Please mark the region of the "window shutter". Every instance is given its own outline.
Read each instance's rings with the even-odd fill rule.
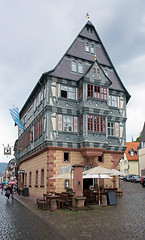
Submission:
[[[116,136],[119,136],[119,130],[118,123],[115,123],[115,126]]]
[[[74,132],[77,132],[77,117],[74,117]]]
[[[62,115],[58,115],[58,130],[61,131],[62,131]]]

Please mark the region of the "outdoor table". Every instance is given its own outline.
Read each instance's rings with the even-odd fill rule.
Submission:
[[[104,188],[105,193],[107,191],[113,190],[111,191],[117,191],[117,188]]]
[[[99,192],[95,191],[94,191],[90,193],[94,196],[95,196],[96,201],[100,200],[99,199]],[[107,192],[100,192],[100,197],[104,196],[103,195],[107,196]]]
[[[47,194],[43,194],[43,198],[47,203],[48,201],[49,207],[51,203],[52,198],[54,200],[59,200],[60,198],[60,196],[59,195]]]
[[[60,199],[60,196],[58,195],[46,195],[46,200],[49,204],[50,205],[52,199],[55,200],[53,199],[57,200]]]
[[[46,200],[48,196],[52,196],[52,194],[50,193],[48,194],[43,194],[43,198],[46,202]]]

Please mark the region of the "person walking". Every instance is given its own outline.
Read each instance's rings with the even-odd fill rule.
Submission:
[[[2,184],[1,186],[1,190],[3,195],[3,189],[4,189]]]
[[[7,199],[8,202],[9,200],[10,194],[14,193],[13,192],[11,187],[9,186],[4,190],[6,191],[5,195]]]

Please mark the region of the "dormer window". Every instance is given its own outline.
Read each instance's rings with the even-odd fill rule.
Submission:
[[[74,61],[74,59],[71,63],[71,66],[72,72],[79,73],[81,73],[82,75],[83,71],[83,63],[82,62]]]
[[[134,154],[134,150],[132,148],[130,151],[130,156],[132,156],[133,158]]]
[[[87,42],[85,44],[85,51],[92,54],[95,54],[95,49],[94,44],[89,44],[91,43]]]
[[[72,61],[72,70],[73,72],[77,72],[77,65],[75,61]]]
[[[96,68],[93,68],[93,72],[96,73]]]
[[[85,51],[88,52],[89,52],[89,43],[86,43],[85,47]]]
[[[78,65],[78,71],[79,73],[83,73],[83,66],[81,62],[79,62]]]
[[[93,34],[93,29],[88,27],[87,27],[87,33],[89,34]]]
[[[107,77],[109,76],[108,71],[107,69],[104,69],[104,72]]]
[[[92,43],[91,46],[90,51],[93,55],[95,53],[94,49],[94,45]]]
[[[100,70],[101,69],[97,68],[97,74],[100,74]]]

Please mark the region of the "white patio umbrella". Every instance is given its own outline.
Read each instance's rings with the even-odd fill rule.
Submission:
[[[112,173],[111,176],[124,176],[126,175],[122,172],[115,169],[112,169]]]
[[[99,181],[100,177],[101,174],[106,175],[110,175],[112,173],[111,169],[104,168],[100,166],[96,166],[98,167],[95,167],[83,172],[84,175],[88,175],[86,174],[93,175],[98,175],[98,180],[99,194],[99,206],[100,204],[100,185]]]
[[[70,180],[74,179],[73,178],[73,173],[71,172],[67,172],[57,175],[54,176],[49,179],[58,179],[63,180],[61,179],[67,180],[65,179]]]
[[[108,176],[110,175],[104,174],[100,174],[102,175],[96,174],[93,175],[89,174],[85,174],[84,176],[83,174],[83,179],[91,178],[96,179],[94,178],[99,179],[97,178],[106,179],[110,179],[113,177]]]
[[[101,175],[102,174],[111,174],[112,173],[111,169],[108,169],[100,166],[96,166],[98,167],[95,167],[83,172],[83,174],[91,174],[89,175],[97,174]]]
[[[49,179],[73,179],[73,174],[70,172],[67,172],[57,175],[54,176]]]

